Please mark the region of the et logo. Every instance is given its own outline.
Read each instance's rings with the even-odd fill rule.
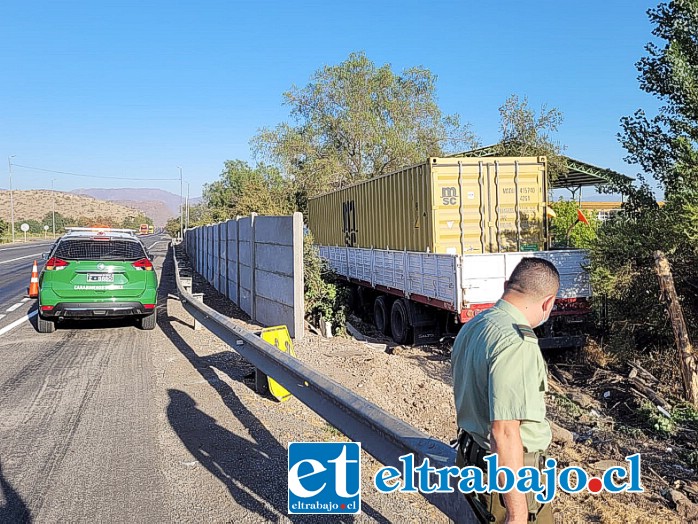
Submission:
[[[361,512],[361,444],[354,442],[338,443],[332,442],[314,443],[303,442],[299,443],[290,443],[288,449],[288,514],[356,514]]]

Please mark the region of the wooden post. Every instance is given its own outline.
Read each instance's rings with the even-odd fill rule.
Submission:
[[[669,263],[663,252],[657,250],[654,254],[656,269],[663,297],[667,304],[668,313],[672,324],[679,356],[686,400],[690,402],[693,406],[698,407],[698,364],[690,341],[681,306],[677,296]]]

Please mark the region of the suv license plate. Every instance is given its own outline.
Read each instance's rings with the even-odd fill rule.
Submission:
[[[87,277],[87,281],[90,282],[113,282],[114,280],[114,275],[110,273],[108,274],[88,274]]]

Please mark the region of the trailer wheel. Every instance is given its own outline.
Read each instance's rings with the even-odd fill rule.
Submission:
[[[393,303],[391,311],[391,330],[393,340],[399,344],[406,344],[411,342],[412,332],[412,327],[406,304],[403,299],[398,299]]]
[[[384,335],[390,335],[391,331],[390,324],[390,318],[388,302],[385,296],[379,296],[374,303],[374,323],[377,329]]]

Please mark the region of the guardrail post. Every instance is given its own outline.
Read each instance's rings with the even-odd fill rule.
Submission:
[[[181,277],[180,280],[182,284],[182,286],[185,290],[186,291],[190,293],[192,292],[192,278],[186,277]]]
[[[196,300],[203,303],[204,294],[202,293],[191,293],[195,300]],[[195,318],[194,321],[194,330],[201,330],[202,326],[200,322]]]
[[[269,393],[268,379],[267,375],[257,368],[255,368],[254,371],[255,387],[255,391],[260,395],[268,395]]]

